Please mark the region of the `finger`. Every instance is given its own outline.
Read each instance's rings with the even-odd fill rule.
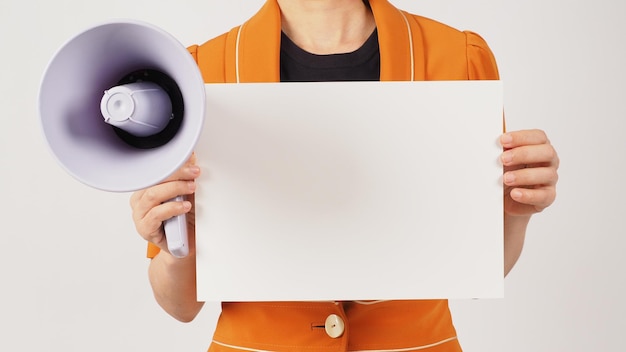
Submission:
[[[501,155],[501,162],[506,167],[520,165],[530,165],[534,164],[543,165],[558,165],[558,157],[554,148],[551,144],[540,144],[538,145],[529,145],[521,146],[506,150]]]
[[[172,181],[163,183],[135,193],[131,198],[131,206],[133,210],[133,218],[137,221],[141,220],[151,209],[180,195],[189,195],[196,191],[196,183],[192,180],[185,180],[181,181]]]
[[[192,206],[192,201],[189,201],[169,201],[180,195],[185,195],[191,200],[196,187],[195,180],[200,175],[200,169],[195,164],[195,155],[192,155],[186,163],[162,183],[133,193],[130,198],[130,203],[132,210],[132,217],[138,232],[143,238],[159,246],[164,242],[164,232],[162,226],[163,221],[178,215],[184,214],[189,212]]]
[[[155,207],[151,208],[149,212],[138,222],[136,224],[138,232],[147,240],[156,244],[163,240],[164,232],[163,234],[162,225],[163,221],[178,215],[184,214],[190,211],[192,206],[190,201],[169,201]]]
[[[523,205],[531,206],[537,211],[541,211],[552,204],[556,197],[556,191],[554,187],[543,187],[541,188],[532,189],[522,188],[514,188],[510,191],[509,195],[514,201]]]
[[[524,130],[508,132],[504,134],[500,137],[500,142],[503,148],[507,149],[514,148],[521,146],[530,145],[549,144],[548,138],[545,132],[536,128],[531,130]]]
[[[531,186],[554,185],[558,182],[558,174],[555,168],[549,167],[536,167],[534,168],[524,168],[505,172],[503,176],[503,183],[508,186],[518,187],[525,186]]]
[[[192,180],[198,178],[200,174],[200,169],[193,161],[189,161],[169,176],[165,181],[182,180]]]
[[[132,194],[130,200],[131,208],[142,215],[151,208],[165,201],[180,195],[187,195],[195,192],[195,183],[192,181],[199,177],[200,173],[200,168],[195,163],[195,154],[192,154],[189,160],[181,167],[160,184],[138,191]],[[192,183],[187,183],[183,181],[189,181]],[[172,182],[174,181],[182,181],[180,182]]]

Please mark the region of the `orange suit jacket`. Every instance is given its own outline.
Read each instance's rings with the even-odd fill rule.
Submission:
[[[406,351],[457,352],[461,350],[448,306],[447,300],[416,300],[408,301],[294,302],[222,302],[222,310],[209,351]],[[477,33],[458,30],[433,20],[399,10],[386,0],[369,0],[378,29],[381,66],[380,79],[384,81],[431,80],[464,80],[499,79],[495,58],[486,43]],[[189,50],[196,60],[206,83],[277,82],[281,79],[279,67],[281,27],[280,10],[276,0],[268,0],[258,12],[245,23],[201,45],[190,46]],[[148,256],[153,257],[159,252],[157,247],[149,245]]]

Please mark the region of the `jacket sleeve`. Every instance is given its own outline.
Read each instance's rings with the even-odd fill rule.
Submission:
[[[153,244],[149,242],[148,244],[147,251],[147,258],[153,259],[160,251],[160,248]]]
[[[468,75],[470,80],[499,80],[499,75],[495,58],[491,50],[484,39],[479,35],[470,31],[465,31],[467,46],[466,44],[467,55]]]

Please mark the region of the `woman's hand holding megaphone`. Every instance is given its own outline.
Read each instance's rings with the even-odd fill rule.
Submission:
[[[203,306],[203,302],[198,302],[196,292],[195,247],[195,228],[194,195],[196,187],[195,181],[200,174],[200,169],[195,163],[195,154],[188,161],[165,181],[157,185],[133,193],[130,199],[134,223],[138,232],[145,240],[158,246],[161,250],[151,261],[149,269],[149,275],[155,297],[160,306],[178,320],[186,322],[193,320]],[[171,254],[168,248],[164,226],[164,221],[182,214],[186,215],[189,250],[189,254],[181,258]],[[185,196],[186,200],[182,201],[169,201],[178,196]]]
[[[183,166],[163,182],[154,186],[134,192],[131,196],[130,203],[132,210],[132,217],[137,230],[141,237],[157,246],[163,251],[170,253],[168,247],[163,224],[166,220],[186,213],[189,248],[190,254],[195,251],[194,241],[195,237],[195,216],[193,208],[194,194],[196,186],[195,180],[200,174],[200,169],[195,163],[195,153]],[[178,201],[168,201],[179,196],[186,196],[186,200]]]

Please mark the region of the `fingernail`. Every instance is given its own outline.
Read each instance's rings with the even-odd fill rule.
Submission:
[[[184,201],[183,203],[183,207],[185,211],[187,211],[191,209],[191,205],[192,206],[190,201]]]
[[[194,191],[196,187],[196,185],[194,181],[188,181],[188,187],[190,191]]]
[[[189,170],[190,173],[195,174],[199,173],[200,169],[198,166],[192,165],[194,166],[189,166],[188,170]]]
[[[504,152],[501,157],[502,162],[505,166],[506,165],[513,161],[513,156],[514,156],[512,152]]]
[[[510,184],[514,182],[515,180],[515,175],[512,173],[505,173],[504,177],[504,181],[506,184]]]
[[[512,190],[510,193],[511,198],[517,200],[521,199],[522,197],[522,192],[518,190]]]
[[[509,144],[512,143],[513,139],[513,138],[510,134],[506,133],[502,135],[500,139],[501,144],[504,146]]]

